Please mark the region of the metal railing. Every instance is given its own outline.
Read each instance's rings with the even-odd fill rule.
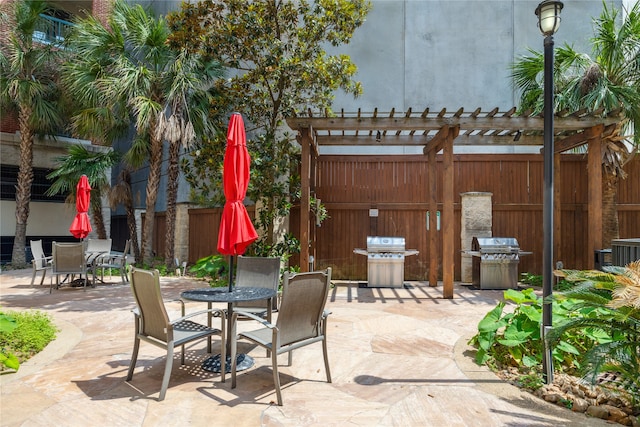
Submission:
[[[46,44],[60,45],[64,42],[65,38],[70,31],[73,24],[70,22],[44,14],[40,14],[40,18],[41,18],[37,24],[33,34],[33,41]]]

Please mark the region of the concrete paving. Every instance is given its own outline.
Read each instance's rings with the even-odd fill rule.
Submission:
[[[256,360],[255,366],[238,374],[238,387],[232,390],[230,379],[221,384],[219,375],[200,369],[201,362],[207,357],[205,342],[197,342],[187,347],[184,367],[177,356],[165,401],[157,401],[164,368],[164,351],[142,342],[133,381],[125,382],[133,341],[133,300],[129,286],[120,284],[117,276],[112,283],[91,288],[62,288],[49,294],[48,277],[44,286],[30,285],[31,269],[0,272],[0,308],[7,311],[40,310],[51,315],[60,329],[57,339],[14,373],[0,375],[0,426],[347,426],[602,426],[608,423],[549,404],[506,383],[485,368],[475,365],[468,340],[475,332],[478,321],[502,298],[502,291],[479,290],[456,283],[454,300],[442,299],[442,287],[432,288],[421,282],[408,282],[403,289],[367,288],[356,282],[335,282],[326,307],[333,312],[329,319],[328,346],[333,383],[326,383],[320,343],[295,351],[292,366],[287,367],[285,357],[280,371],[285,406],[276,406],[270,362],[263,350],[241,342],[239,350],[247,352]],[[179,292],[205,286],[204,282],[185,277],[160,279],[170,315],[179,315]],[[205,308],[198,302],[186,302],[188,312]],[[238,329],[251,328],[251,322],[239,322]]]

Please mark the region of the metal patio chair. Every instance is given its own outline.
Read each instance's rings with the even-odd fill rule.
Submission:
[[[237,259],[237,267],[235,281],[235,287],[258,287],[274,289],[277,293],[280,282],[280,269],[281,261],[279,257],[251,257],[239,256]],[[257,316],[266,317],[270,323],[272,310],[277,310],[277,302],[278,298],[273,298],[271,307],[268,306],[268,301],[264,300],[245,302],[234,305],[234,311],[238,310],[251,313]]]
[[[37,272],[43,271],[42,277],[39,285],[43,285],[46,274],[47,271],[52,269],[52,256],[46,256],[43,249],[42,240],[30,240],[30,246],[31,252],[33,257],[32,262],[33,273],[31,283],[33,286]]]
[[[61,243],[53,242],[52,247],[52,274],[56,279],[56,290],[60,285],[60,275],[65,275],[67,279],[71,281],[75,274],[79,274],[83,282],[85,291],[88,280],[87,275],[87,262],[85,256],[85,250],[86,246],[85,242],[69,243]],[[50,294],[53,287],[53,276],[50,287]]]
[[[222,373],[226,369],[225,322],[224,311],[217,309],[204,310],[185,315],[184,302],[180,300],[182,307],[182,317],[172,320],[168,316],[160,289],[159,272],[132,268],[131,275],[131,286],[137,306],[134,310],[135,326],[135,338],[132,356],[126,380],[131,381],[136,363],[141,340],[167,350],[164,374],[158,400],[162,401],[165,397],[172,369],[175,347],[181,346],[181,364],[184,365],[185,357],[184,344],[216,335],[221,335],[221,353]],[[221,317],[221,329],[212,328],[188,319],[211,312]]]
[[[232,333],[231,358],[232,388],[236,387],[236,364],[237,338],[243,338],[266,349],[271,352],[273,376],[278,405],[283,405],[278,369],[278,355],[288,352],[288,366],[292,364],[292,350],[320,341],[322,345],[327,382],[331,383],[331,378],[328,358],[326,336],[326,323],[329,312],[324,309],[329,291],[331,276],[331,268],[322,271],[294,274],[285,273],[284,278],[282,301],[279,309],[276,324],[269,322],[251,313],[234,310],[232,320],[233,329]],[[252,331],[235,334],[236,316],[246,316],[261,323],[264,327]]]

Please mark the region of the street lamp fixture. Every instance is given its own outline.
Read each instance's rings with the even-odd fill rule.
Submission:
[[[552,307],[551,298],[553,290],[553,244],[554,182],[554,104],[553,100],[554,92],[554,46],[553,35],[558,30],[560,23],[560,13],[563,7],[563,2],[554,0],[545,0],[540,3],[535,11],[538,18],[538,26],[545,37],[544,45],[544,160],[543,225],[543,307],[541,331],[541,337],[543,341],[543,371],[545,380],[547,384],[553,383],[553,361],[551,349],[547,347],[546,336],[552,326]]]
[[[538,17],[538,26],[544,36],[550,36],[556,33],[560,25],[560,13],[563,7],[563,3],[561,1],[553,0],[545,0],[538,5],[535,12]]]

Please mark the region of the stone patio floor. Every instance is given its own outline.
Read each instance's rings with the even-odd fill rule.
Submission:
[[[48,276],[44,286],[30,285],[31,270],[13,270],[0,272],[0,308],[7,311],[40,310],[51,315],[60,329],[57,339],[14,373],[0,375],[0,426],[404,426],[602,426],[607,423],[549,404],[501,380],[486,368],[477,366],[467,341],[475,333],[478,321],[502,298],[502,290],[478,290],[456,282],[453,300],[442,299],[442,287],[433,288],[422,282],[407,282],[404,288],[367,288],[356,282],[334,282],[326,307],[332,312],[328,325],[328,344],[333,383],[326,383],[320,343],[294,351],[293,366],[287,367],[285,356],[280,370],[284,407],[276,406],[270,360],[264,351],[241,341],[238,350],[248,352],[256,361],[255,366],[238,374],[237,388],[231,389],[230,377],[222,384],[219,375],[199,368],[206,355],[204,340],[186,347],[186,365],[180,366],[178,354],[165,400],[157,402],[164,366],[164,350],[142,342],[133,381],[125,382],[132,349],[134,325],[131,310],[135,304],[128,284],[123,285],[115,275],[112,284],[102,284],[94,288],[62,288],[49,295]],[[179,315],[179,295],[182,290],[203,287],[206,283],[187,277],[161,278],[161,284],[170,315]],[[187,313],[205,308],[201,303],[187,301]],[[239,322],[238,329],[252,328],[251,322]]]

